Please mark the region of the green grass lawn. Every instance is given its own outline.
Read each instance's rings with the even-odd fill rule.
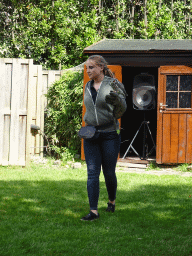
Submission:
[[[115,213],[105,213],[108,199],[103,174],[100,177],[100,193],[99,206],[100,219],[93,222],[83,222],[79,219],[89,212],[89,208],[86,187],[86,167],[79,169],[66,169],[62,167],[53,167],[49,164],[44,166],[33,164],[29,167],[24,168],[18,167],[0,167],[0,256],[45,255],[91,255],[115,255],[119,256],[134,255],[180,255],[192,255],[192,178],[173,175],[160,176],[145,174],[133,174],[117,172],[118,188]]]

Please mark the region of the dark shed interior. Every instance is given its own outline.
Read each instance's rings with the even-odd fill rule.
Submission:
[[[122,81],[128,94],[127,101],[127,110],[121,120],[121,125],[122,129],[121,131],[122,141],[120,153],[121,157],[124,155],[129,145],[136,134],[141,124],[144,120],[144,114],[146,121],[149,121],[149,127],[153,138],[156,144],[157,116],[157,112],[158,80],[158,68],[161,66],[166,66],[183,65],[192,66],[192,40],[147,40],[105,39],[84,49],[84,54],[91,55],[101,55],[105,58],[109,65],[120,65],[122,68]],[[133,107],[132,91],[133,93],[133,81],[135,76],[142,73],[146,73],[154,76],[155,80],[156,94],[156,104],[154,109],[145,111],[141,110],[135,110]],[[136,151],[142,156],[143,150],[143,126],[135,139],[133,145]],[[153,145],[150,134],[147,131],[146,138],[147,151],[149,152]],[[126,156],[136,155],[131,148]],[[153,151],[151,155],[155,156],[157,152]]]
[[[150,122],[149,125],[154,141],[156,140],[157,117],[157,113],[156,106],[154,109],[145,111],[141,110],[135,110],[133,107],[132,95],[133,87],[133,81],[135,76],[143,73],[147,73],[155,76],[155,85],[157,90],[158,72],[158,67],[132,67],[122,66],[122,81],[125,87],[128,94],[127,101],[127,110],[123,116],[121,120],[121,125],[122,129],[121,132],[122,140],[120,154],[122,158],[128,147],[138,130],[144,120],[144,114],[145,116],[145,120]],[[137,152],[141,155],[143,154],[143,137],[144,127],[142,126],[139,132],[134,141],[133,146]],[[153,143],[150,135],[147,131],[146,136],[147,134],[146,142],[148,146],[148,151],[153,147]],[[128,155],[135,155],[134,151],[129,149]],[[150,155],[155,156],[155,151]]]

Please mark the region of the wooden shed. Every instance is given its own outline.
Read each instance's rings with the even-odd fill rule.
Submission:
[[[127,110],[121,119],[121,131],[122,141],[120,153],[121,157],[123,157],[134,137],[135,137],[133,148],[127,153],[126,157],[132,154],[135,154],[134,149],[141,155],[143,150],[143,133],[139,131],[137,135],[136,134],[143,120],[147,120],[151,134],[146,135],[145,148],[147,144],[148,149],[153,148],[153,143],[150,136],[154,139],[156,149],[151,154],[155,157],[157,163],[192,163],[192,67],[192,40],[154,40],[104,39],[84,49],[84,54],[89,56],[94,54],[101,55],[105,58],[116,77],[123,83],[128,94],[127,101]],[[133,90],[135,78],[143,74],[154,77],[155,99],[155,103],[154,108],[145,110],[134,108]],[[85,69],[84,74],[84,86],[89,79]],[[83,146],[82,148],[82,159],[84,159]],[[83,105],[83,115],[85,111],[85,107]]]

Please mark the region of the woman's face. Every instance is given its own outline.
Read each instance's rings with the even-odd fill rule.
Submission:
[[[89,78],[94,80],[99,78],[99,77],[104,75],[103,72],[103,68],[97,65],[95,61],[93,60],[87,60],[86,63],[86,67],[87,73],[89,77]]]

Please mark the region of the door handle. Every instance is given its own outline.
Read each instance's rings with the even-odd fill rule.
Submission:
[[[160,108],[163,108],[169,106],[167,105],[163,105],[163,103],[160,103]]]
[[[163,112],[161,111],[165,109],[165,107],[169,106],[167,105],[163,105],[163,103],[160,103],[160,112]]]

